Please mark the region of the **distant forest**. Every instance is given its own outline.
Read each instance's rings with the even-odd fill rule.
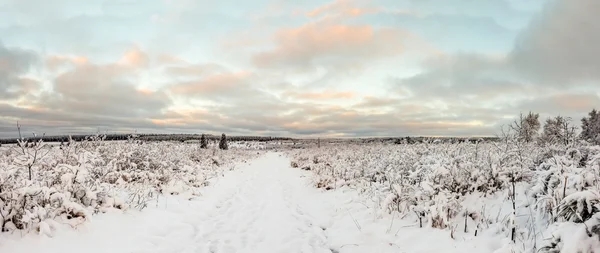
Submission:
[[[134,134],[136,135],[128,134],[108,134],[102,135],[105,141],[116,141],[132,139],[143,141],[178,141],[183,142],[187,141],[200,140],[201,136],[200,134]],[[282,137],[247,136],[229,136],[226,138],[230,141],[261,141],[284,140],[292,140],[292,138]],[[41,139],[45,142],[66,142],[70,139],[68,135],[62,136],[49,136],[25,137],[22,139],[30,141],[38,141]],[[94,135],[71,135],[71,138],[75,141],[82,141],[88,139]],[[0,139],[0,144],[12,144],[17,143],[18,138],[9,138],[5,139]],[[219,140],[221,135],[205,135],[208,140]]]
[[[371,143],[376,142],[398,144],[405,143],[409,144],[416,143],[421,143],[426,140],[432,141],[435,140],[443,142],[466,142],[489,141],[495,141],[499,138],[493,137],[381,137],[363,138],[357,137],[355,138],[320,138],[324,143],[341,142],[348,142]],[[200,141],[201,134],[110,134],[103,135],[105,141],[121,141],[131,139],[150,142],[159,141],[177,141],[181,142],[192,141]],[[296,142],[309,141],[317,141],[317,138],[299,138],[281,137],[259,136],[227,136],[228,141],[258,141],[262,142],[275,141],[292,141]],[[23,140],[34,141],[38,141],[41,139],[45,142],[67,142],[69,138],[68,134],[63,136],[52,136],[24,137]],[[83,141],[95,135],[70,135],[74,141]],[[13,144],[17,143],[18,138],[8,138],[4,139],[0,139],[0,144]],[[218,141],[221,135],[209,135],[205,135],[208,140]]]

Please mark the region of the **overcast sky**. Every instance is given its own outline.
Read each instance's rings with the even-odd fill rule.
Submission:
[[[0,0],[0,137],[16,137],[16,121],[20,122],[25,133],[69,134],[101,132],[214,133],[283,136],[479,136],[496,134],[504,123],[521,112],[539,112],[543,119],[552,115],[572,116],[578,126],[579,119],[593,108],[600,106],[600,0],[345,0],[325,1],[247,0],[85,0]]]

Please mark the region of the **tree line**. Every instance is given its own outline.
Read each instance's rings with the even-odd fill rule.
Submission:
[[[557,116],[546,119],[543,125],[541,124],[539,114],[531,112],[525,115],[521,113],[519,117],[513,123],[509,125],[509,130],[513,131],[519,140],[527,143],[536,142],[543,144],[559,143],[567,145],[578,139],[583,140],[595,145],[600,145],[600,112],[594,109],[581,119],[581,124],[579,128],[575,125],[570,117]]]
[[[119,134],[102,134],[104,141],[122,141],[127,140],[133,137],[137,140],[144,141],[178,141],[183,142],[187,141],[200,140],[202,135],[196,134]],[[24,137],[23,139],[33,142],[41,140],[45,142],[68,142],[70,136],[72,140],[79,142],[88,139],[92,135],[63,135],[61,136],[44,136]],[[283,137],[259,136],[232,136],[227,139],[233,141],[259,141],[264,142],[276,140],[290,140],[293,138]],[[0,139],[0,144],[14,144],[18,143],[18,138],[9,138],[5,139]],[[220,137],[216,135],[204,135],[206,139],[215,141],[220,139]]]

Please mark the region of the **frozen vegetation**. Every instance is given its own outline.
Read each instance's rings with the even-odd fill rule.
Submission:
[[[313,186],[329,190],[354,189],[373,202],[371,208],[379,210],[379,217],[401,217],[406,220],[414,221],[416,227],[440,229],[447,232],[447,236],[457,240],[485,240],[503,243],[490,246],[496,252],[540,252],[591,253],[600,251],[600,146],[592,145],[582,141],[569,144],[553,144],[543,145],[521,142],[514,138],[504,138],[498,142],[466,143],[452,143],[428,142],[416,144],[373,144],[323,145],[319,148],[298,149],[287,151],[292,158],[291,167],[313,172]]]
[[[334,141],[281,140],[258,142],[249,141],[227,142],[224,134],[218,142],[202,136],[199,142],[145,142],[133,139],[108,143],[97,135],[78,142],[71,140],[64,143],[23,142],[0,147],[0,252],[297,252],[390,252],[589,253],[600,252],[600,114],[593,110],[582,124],[582,133],[577,135],[566,119],[559,117],[548,119],[541,132],[537,113],[522,116],[496,139],[460,142],[453,139],[362,143],[358,140]]]
[[[234,144],[245,147],[226,151],[213,148],[201,149],[197,145],[174,142],[153,142],[143,143],[133,140],[122,142],[105,142],[97,135],[85,141],[47,144],[40,141],[30,143],[24,142],[19,145],[5,145],[0,148],[0,231],[5,232],[29,232],[34,231],[50,236],[61,226],[67,224],[74,228],[90,219],[92,215],[106,212],[112,209],[124,210],[133,209],[141,210],[154,203],[163,195],[182,195],[190,198],[198,195],[200,189],[208,185],[213,178],[221,176],[226,171],[232,169],[236,163],[245,162],[258,156],[258,145]]]

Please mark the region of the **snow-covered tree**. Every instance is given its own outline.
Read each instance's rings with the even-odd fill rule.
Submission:
[[[587,115],[589,116],[582,119],[582,127],[581,125],[582,131],[580,137],[585,140],[595,144],[600,144],[600,113],[595,108]]]
[[[557,116],[556,117],[547,119],[544,125],[542,134],[540,140],[545,143],[554,143],[569,144],[575,135],[575,128],[570,123],[571,119],[567,117]]]
[[[228,148],[227,139],[225,134],[223,133],[220,140],[219,144],[219,148],[223,150],[227,150]]]
[[[515,120],[511,126],[511,127],[516,133],[520,141],[526,142],[528,143],[534,141],[538,136],[541,125],[539,119],[539,114],[530,112],[526,115],[520,114],[519,119]]]
[[[203,134],[201,135],[200,144],[200,148],[203,149],[207,149],[208,147],[208,142],[206,138],[205,134]]]

